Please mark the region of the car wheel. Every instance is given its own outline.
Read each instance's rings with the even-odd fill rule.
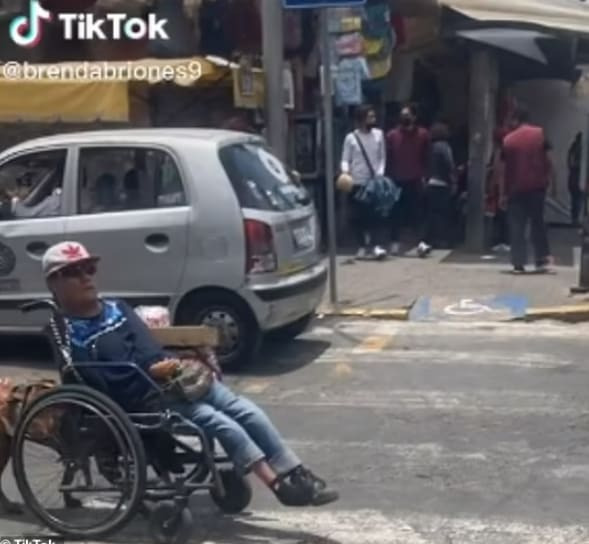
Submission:
[[[259,352],[262,336],[258,326],[245,305],[233,297],[222,293],[204,293],[198,295],[189,305],[189,316],[184,316],[182,323],[216,328],[219,333],[219,346],[217,350],[218,361],[223,370],[236,370],[252,363]]]
[[[304,333],[308,328],[314,319],[315,317],[315,313],[311,313],[290,324],[270,332],[268,335],[268,340],[275,342],[279,342],[292,340]]]

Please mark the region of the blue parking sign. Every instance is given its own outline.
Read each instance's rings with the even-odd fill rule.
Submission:
[[[336,7],[358,7],[366,4],[366,0],[283,0],[283,6],[287,9],[314,9]]]

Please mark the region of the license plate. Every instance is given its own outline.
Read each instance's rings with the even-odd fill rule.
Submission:
[[[297,249],[304,250],[310,249],[314,247],[314,235],[312,230],[309,225],[305,225],[294,229],[293,234],[295,242]]]

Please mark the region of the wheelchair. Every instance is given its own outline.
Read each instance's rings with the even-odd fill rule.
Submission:
[[[123,529],[137,516],[142,515],[148,520],[150,534],[157,544],[183,544],[190,538],[195,521],[187,504],[192,494],[206,491],[223,514],[238,514],[248,507],[252,498],[252,490],[247,479],[236,471],[226,456],[216,454],[215,445],[198,426],[174,411],[162,408],[163,391],[147,373],[132,363],[77,363],[71,359],[70,341],[64,317],[53,301],[39,300],[20,307],[25,312],[49,308],[51,315],[48,336],[59,371],[61,384],[33,400],[21,413],[14,434],[12,448],[13,474],[25,505],[41,523],[67,539],[86,540],[106,538]],[[140,408],[127,406],[113,400],[95,369],[106,366],[119,368],[135,378],[147,380],[153,392],[150,402],[145,402]],[[57,466],[56,490],[51,507],[41,502],[45,494],[38,487],[41,477],[34,475],[36,470],[46,471],[48,463],[35,460],[29,464],[27,453],[29,447],[42,448]]]

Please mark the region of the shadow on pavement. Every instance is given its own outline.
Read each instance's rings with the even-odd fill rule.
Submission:
[[[305,339],[301,338],[287,342],[272,342],[268,341],[264,346],[258,362],[244,370],[244,373],[254,376],[278,376],[295,372],[311,364],[332,346],[328,341]]]

